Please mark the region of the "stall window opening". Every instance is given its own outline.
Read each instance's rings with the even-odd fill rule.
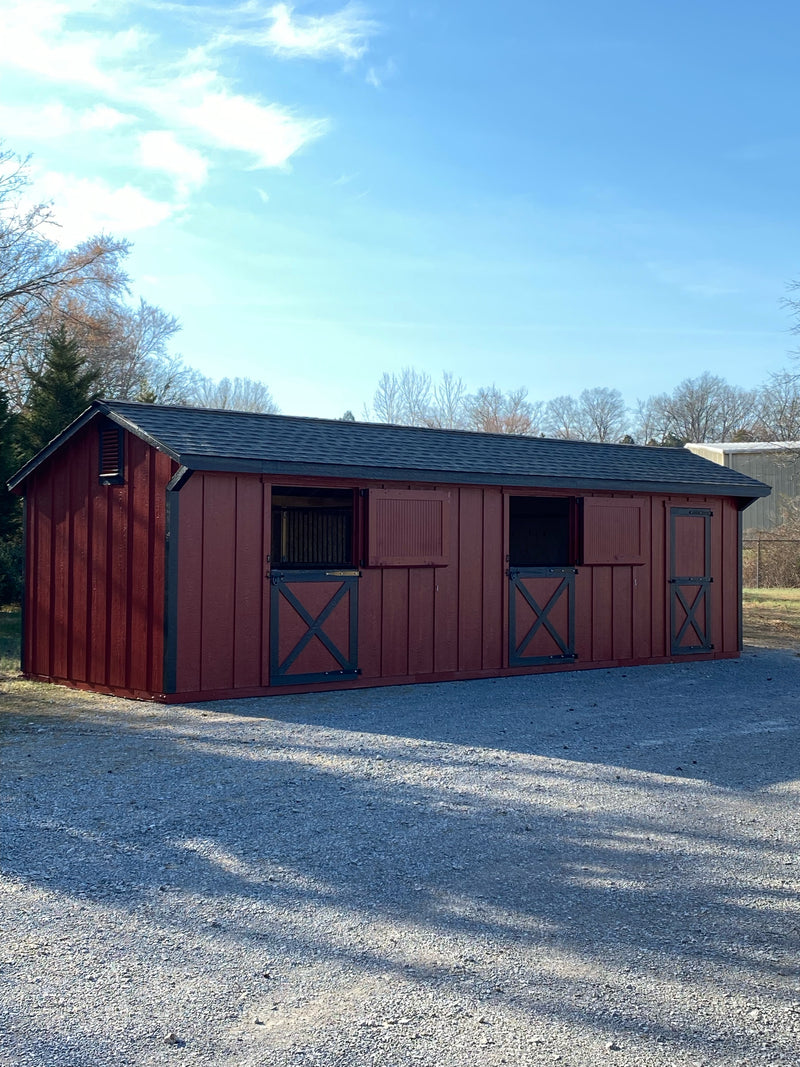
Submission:
[[[346,489],[274,486],[272,494],[272,565],[288,568],[324,568],[352,566],[354,558],[354,491]]]

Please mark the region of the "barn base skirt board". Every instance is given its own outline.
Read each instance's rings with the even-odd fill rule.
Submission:
[[[168,694],[162,693],[149,693],[31,674],[22,675],[29,681],[53,684],[71,689],[127,699],[167,704],[190,703],[204,703],[213,701],[288,696],[359,689],[381,688],[389,686],[435,684],[463,681],[483,680],[583,670],[603,670],[615,668],[630,668],[739,658],[740,652],[713,652],[651,659],[611,660],[602,662],[553,664],[522,668],[510,668],[496,671],[462,672],[366,679],[350,678],[339,683],[331,682],[291,686],[256,687],[224,690],[209,690]]]

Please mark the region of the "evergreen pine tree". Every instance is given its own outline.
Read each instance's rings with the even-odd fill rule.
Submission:
[[[63,326],[47,340],[49,349],[42,371],[28,371],[31,382],[31,388],[24,408],[19,418],[18,436],[22,463],[34,455],[84,411],[97,396],[98,371],[88,365],[80,353],[77,341],[70,339]]]

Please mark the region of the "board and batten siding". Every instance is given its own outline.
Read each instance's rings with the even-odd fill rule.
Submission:
[[[372,557],[388,565],[358,567],[359,676],[338,683],[344,686],[524,673],[544,668],[508,667],[508,498],[512,495],[577,495],[513,488],[445,485],[422,487],[297,478],[292,483],[366,489],[375,501],[406,493],[428,523],[432,507],[423,506],[426,493],[443,504],[447,565],[405,566],[401,557]],[[292,691],[270,687],[269,668],[270,607],[269,582],[271,480],[283,485],[285,480],[263,475],[195,472],[180,490],[172,651],[168,653],[167,690],[179,697]],[[712,511],[712,655],[734,655],[738,652],[739,572],[738,512],[734,501],[724,498],[613,493],[583,493],[585,512],[609,517],[608,537],[599,532],[589,547],[598,554],[613,551],[617,562],[578,565],[575,581],[575,662],[554,669],[666,661],[669,657],[669,521],[671,507],[701,507]],[[638,546],[632,543],[625,514],[635,508],[640,525]],[[428,543],[433,559],[442,546]],[[369,538],[364,553],[369,563]],[[322,684],[297,688],[327,688]]]
[[[98,428],[90,424],[31,475],[26,492],[27,573],[23,636],[23,669],[28,675],[114,692],[145,695],[162,693],[165,557],[165,489],[175,467],[170,459],[132,434],[123,434],[124,483],[101,485]]]

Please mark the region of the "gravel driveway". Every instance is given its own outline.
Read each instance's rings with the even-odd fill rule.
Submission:
[[[0,1063],[41,1067],[131,1065],[391,1065],[561,1065],[569,1066],[800,1065],[800,659],[791,652],[749,649],[741,660],[167,707],[19,683],[0,683],[3,806],[0,950]]]

